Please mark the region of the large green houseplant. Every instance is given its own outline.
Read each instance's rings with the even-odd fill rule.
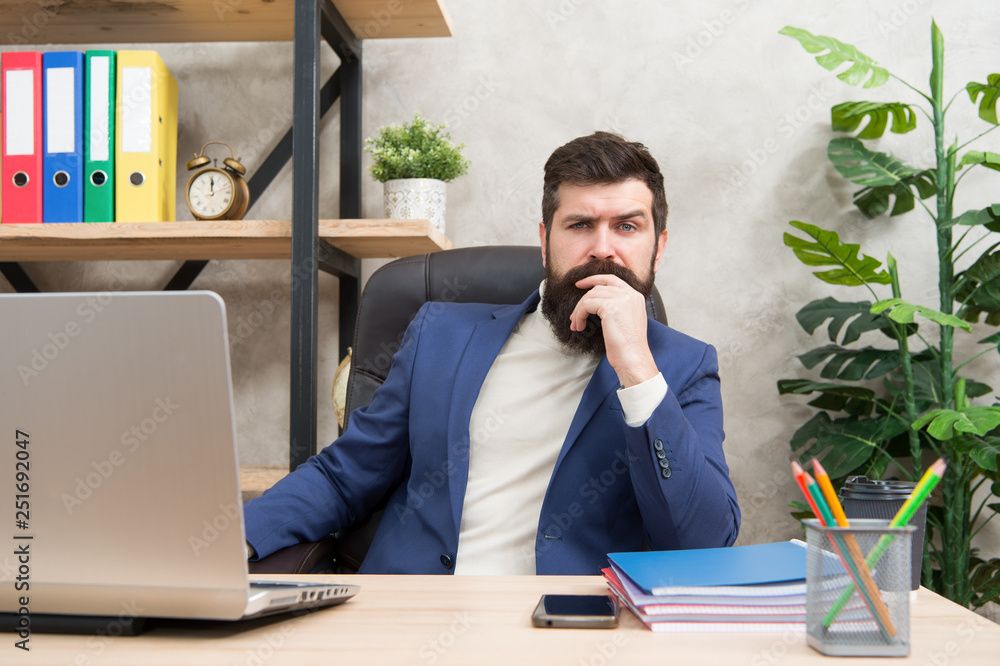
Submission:
[[[913,267],[912,271],[936,270],[940,299],[935,308],[903,300],[898,264],[890,253],[885,263],[863,253],[858,245],[842,241],[837,233],[798,220],[789,223],[796,231],[784,234],[784,242],[805,265],[823,268],[813,274],[825,283],[862,288],[862,299],[845,302],[828,297],[806,304],[795,317],[809,334],[825,324],[830,343],[798,356],[805,368],[818,371],[819,379],[784,379],[777,382],[780,394],[808,395],[818,412],[795,432],[790,445],[798,457],[819,457],[830,474],[841,481],[853,473],[881,479],[888,471],[915,479],[930,457],[946,456],[950,463],[936,502],[929,509],[922,572],[923,584],[968,607],[1000,600],[1000,558],[982,559],[971,545],[973,536],[1000,512],[998,462],[1000,451],[1000,406],[992,386],[967,376],[969,363],[983,356],[988,368],[983,379],[997,379],[1000,317],[1000,203],[986,203],[957,215],[953,209],[956,187],[970,174],[986,169],[1000,171],[1000,154],[966,148],[997,128],[1000,73],[989,73],[985,83],[971,82],[946,99],[944,91],[944,39],[936,24],[932,23],[929,90],[922,90],[896,76],[851,45],[790,26],[780,32],[798,41],[819,63],[845,83],[870,90],[892,80],[905,87],[909,102],[848,101],[832,106],[832,130],[842,134],[829,142],[828,157],[837,173],[860,188],[852,199],[864,218],[901,215],[921,206],[930,224],[905,219],[908,234],[932,233],[937,246],[937,266]],[[935,164],[915,167],[864,144],[891,132],[904,135],[916,128],[921,115],[933,128]],[[967,95],[988,127],[963,143],[948,134],[945,122],[955,100]],[[982,346],[960,359],[954,336],[973,334]],[[988,492],[972,506],[975,492]],[[862,337],[877,344],[855,345]]]

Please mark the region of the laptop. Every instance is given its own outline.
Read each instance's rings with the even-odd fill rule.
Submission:
[[[0,612],[5,614],[237,620],[342,603],[358,593],[358,585],[285,580],[250,582],[246,560],[226,313],[222,299],[211,291],[0,294],[0,443],[5,471],[0,476],[0,499],[9,505],[0,568]]]

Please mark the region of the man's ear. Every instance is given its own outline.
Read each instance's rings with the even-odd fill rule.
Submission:
[[[659,269],[659,266],[662,260],[668,237],[668,230],[665,228],[658,237],[656,255],[654,262],[654,271]]]
[[[539,222],[539,232],[541,251],[541,256],[542,260],[543,268],[547,268],[546,263],[546,235],[544,222]]]

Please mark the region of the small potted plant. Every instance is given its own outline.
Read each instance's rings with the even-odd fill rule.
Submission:
[[[366,139],[365,148],[373,157],[371,172],[373,177],[384,184],[385,215],[392,219],[428,219],[436,230],[445,233],[446,183],[466,173],[469,164],[462,154],[463,144],[454,145],[444,125],[432,125],[418,115],[408,124],[382,127],[376,136]]]

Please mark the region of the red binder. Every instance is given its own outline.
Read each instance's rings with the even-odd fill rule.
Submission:
[[[2,178],[2,217],[0,223],[40,223],[42,219],[43,188],[42,183],[43,148],[42,54],[38,52],[9,52],[0,54],[0,72],[2,76],[2,148],[0,154]]]

